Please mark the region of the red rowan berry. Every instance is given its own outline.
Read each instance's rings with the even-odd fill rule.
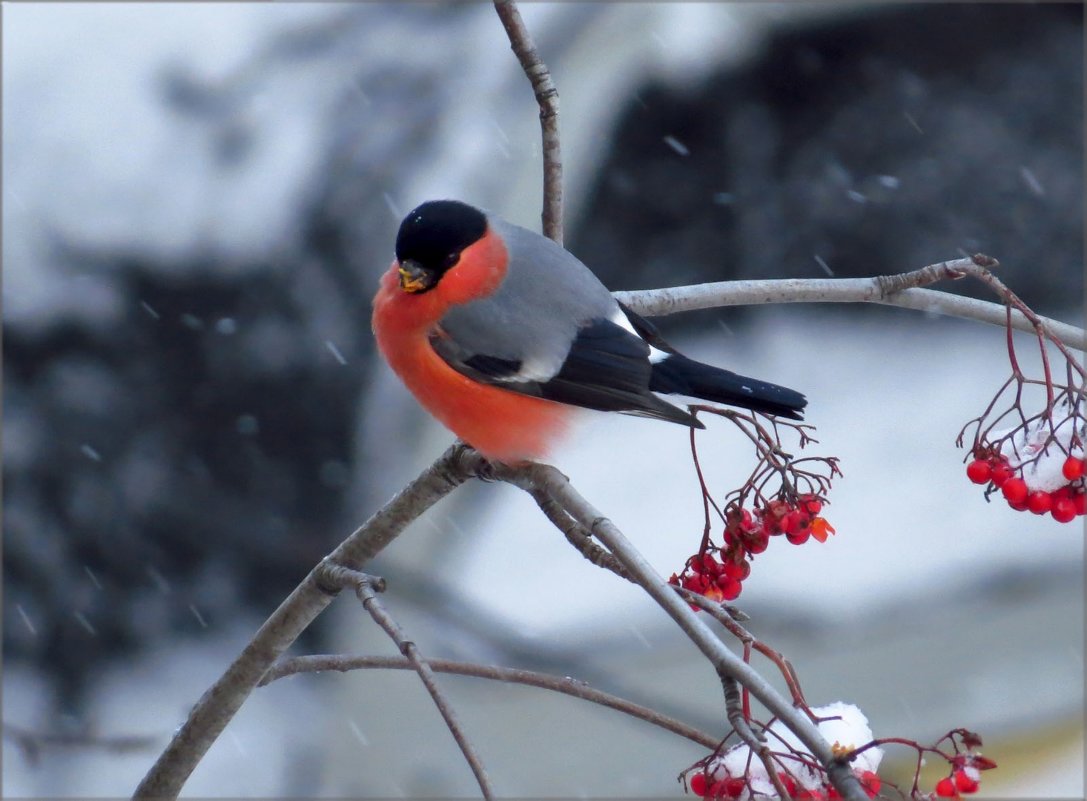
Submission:
[[[935,792],[938,797],[950,798],[957,796],[958,794],[953,781],[950,777],[944,777],[936,785]]]
[[[701,797],[706,797],[709,786],[709,782],[705,773],[700,771],[690,776],[688,783],[691,791],[694,795]]]
[[[1014,504],[1021,504],[1026,500],[1029,490],[1023,478],[1013,477],[1007,479],[1001,486],[1002,493],[1009,503]]]
[[[1052,517],[1059,522],[1064,523],[1069,522],[1076,517],[1076,509],[1075,502],[1070,498],[1066,497],[1062,497],[1054,500],[1051,511]]]
[[[811,529],[806,527],[794,533],[787,533],[786,536],[789,542],[795,545],[800,545],[807,541],[811,534]]]
[[[1032,513],[1040,515],[1047,513],[1051,510],[1053,502],[1052,496],[1048,492],[1040,491],[1034,491],[1029,494],[1026,501],[1027,507]]]
[[[720,592],[722,600],[727,601],[735,600],[742,591],[742,586],[740,581],[722,574],[717,580],[717,586]]]
[[[954,780],[956,789],[962,793],[970,794],[975,792],[979,789],[979,784],[978,780],[972,777],[962,770],[954,771]]]
[[[869,798],[875,798],[879,793],[881,786],[881,779],[877,773],[869,770],[865,770],[858,775],[858,778]]]
[[[990,480],[992,476],[992,466],[986,461],[980,459],[976,459],[967,465],[966,472],[970,481],[976,484],[987,484]]]
[[[991,481],[997,488],[1001,487],[1009,479],[1013,476],[1013,470],[1007,462],[1001,461],[993,465],[991,473]]]
[[[810,516],[818,515],[822,508],[823,504],[819,499],[811,495],[804,495],[799,498],[799,509]]]
[[[722,573],[741,582],[748,577],[751,571],[750,564],[745,558],[738,561],[729,561],[724,564]]]

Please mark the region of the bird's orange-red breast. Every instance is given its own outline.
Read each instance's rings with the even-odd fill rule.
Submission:
[[[452,368],[434,349],[430,338],[443,335],[438,325],[451,306],[490,296],[506,276],[508,255],[502,240],[489,229],[480,240],[462,250],[455,270],[449,270],[429,292],[408,292],[401,289],[400,260],[395,260],[383,276],[374,302],[373,329],[378,347],[390,366],[425,408],[456,435],[489,458],[510,463],[544,456],[569,426],[570,411],[558,403],[513,392],[472,379]]]
[[[374,302],[373,329],[380,352],[420,403],[448,428],[490,458],[510,463],[544,456],[569,425],[577,408],[615,411],[701,427],[695,417],[658,397],[655,392],[679,394],[799,419],[806,402],[801,393],[690,360],[668,345],[648,322],[619,304],[588,268],[553,241],[458,201],[442,200],[425,202],[406,216],[397,235],[395,260],[382,278]]]

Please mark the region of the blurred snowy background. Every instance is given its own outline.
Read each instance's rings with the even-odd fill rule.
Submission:
[[[368,308],[402,214],[427,197],[462,197],[528,226],[539,225],[539,138],[535,103],[490,4],[24,4],[3,7],[4,793],[9,796],[128,795],[192,704],[313,563],[450,442],[373,356]],[[617,290],[730,278],[877,275],[981,250],[999,258],[1004,279],[1042,313],[1083,325],[1083,5],[984,5],[529,3],[521,10],[560,89],[568,198],[567,245]],[[789,307],[695,313],[658,321],[692,355],[806,391],[823,452],[843,459],[828,515],[839,532],[827,545],[775,546],[760,558],[741,598],[754,632],[792,658],[812,704],[845,699],[864,708],[876,733],[932,740],[955,725],[981,730],[1001,769],[982,786],[988,796],[1083,797],[1083,531],[988,504],[965,478],[953,438],[1007,376],[1000,329],[890,309]],[[461,490],[408,531],[373,566],[391,581],[387,603],[425,653],[553,671],[650,704],[718,733],[725,731],[713,673],[646,599],[584,563],[516,491],[490,486]],[[370,673],[293,678],[256,693],[186,785],[191,795],[471,795],[472,778],[413,676]],[[675,775],[703,753],[618,715],[532,690],[448,679],[455,700],[503,795],[679,795]],[[700,506],[683,430],[630,418],[603,418],[553,459],[668,575],[691,552],[701,531]],[[365,616],[344,598],[295,649],[390,653]],[[744,475],[745,444],[723,426],[702,435],[703,459],[721,495]],[[150,737],[151,745],[121,754],[95,738]]]

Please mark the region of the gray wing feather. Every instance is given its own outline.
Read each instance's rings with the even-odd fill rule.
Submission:
[[[510,262],[506,279],[492,296],[453,308],[442,318],[441,327],[462,353],[481,354],[522,364],[522,368],[532,379],[545,380],[557,372],[580,327],[594,319],[611,319],[619,308],[611,294],[589,269],[557,244],[546,238],[492,216],[488,220],[506,243]],[[546,308],[541,306],[539,298],[547,298]]]

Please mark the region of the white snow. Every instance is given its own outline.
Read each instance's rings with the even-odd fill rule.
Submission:
[[[1082,448],[1070,448],[1074,430],[1072,421],[1067,418],[1062,420],[1059,407],[1055,412],[1054,429],[1042,418],[1019,429],[1001,444],[1000,452],[1013,468],[1022,468],[1022,476],[1030,491],[1051,492],[1070,483],[1063,475],[1063,466],[1069,454],[1082,459],[1084,455]],[[994,442],[1006,436],[1012,429],[990,432],[988,439]],[[1081,429],[1080,436],[1084,436],[1087,432]]]
[[[856,705],[839,701],[811,710],[815,717],[836,719],[819,722],[816,726],[827,743],[838,748],[851,750],[864,745],[874,739],[866,717]],[[745,744],[738,744],[710,763],[707,772],[716,780],[739,777],[748,779],[748,786],[738,798],[743,801],[759,796],[777,797],[776,791],[761,760],[751,754],[750,748]],[[799,754],[810,757],[812,752],[780,721],[776,721],[767,728],[766,743],[773,754]],[[782,757],[778,764],[778,773],[788,771],[799,787],[814,790],[826,785],[826,774],[813,770],[797,759]],[[874,747],[861,752],[852,764],[854,772],[859,774],[865,771],[877,772],[883,756],[881,748]]]

